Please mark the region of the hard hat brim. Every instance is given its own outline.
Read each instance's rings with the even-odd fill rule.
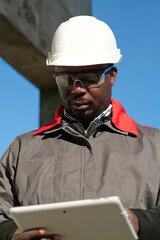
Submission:
[[[98,57],[96,56],[89,57],[91,56],[81,56],[75,57],[77,56],[65,56],[60,54],[56,54],[52,55],[49,53],[46,61],[46,65],[61,66],[85,66],[101,64],[114,64],[122,61],[122,56],[119,49],[118,48],[113,56],[113,52],[111,56],[108,55],[106,56],[101,57],[103,56]]]

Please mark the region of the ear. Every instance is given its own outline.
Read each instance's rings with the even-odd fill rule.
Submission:
[[[116,80],[117,74],[117,69],[118,68],[114,67],[111,72],[111,85],[114,86]]]

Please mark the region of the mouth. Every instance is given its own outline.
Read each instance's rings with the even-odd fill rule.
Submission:
[[[81,110],[85,110],[89,108],[90,107],[90,103],[89,102],[79,101],[75,101],[71,103],[72,108],[74,109]]]

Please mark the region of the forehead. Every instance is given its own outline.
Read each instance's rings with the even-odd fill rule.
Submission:
[[[100,65],[96,65],[80,66],[55,66],[55,72],[59,73],[62,72],[79,72],[83,71],[96,70],[104,69],[110,66],[110,64],[98,64]]]

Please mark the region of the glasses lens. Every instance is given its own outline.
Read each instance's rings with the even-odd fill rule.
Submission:
[[[100,87],[104,81],[102,81],[102,70],[101,72],[97,71],[98,72],[92,72],[76,74],[65,74],[59,75],[55,77],[57,82],[58,88],[62,88],[67,90],[73,87],[74,83],[74,82],[76,79],[80,81],[82,86],[86,89]]]
[[[100,78],[99,73],[82,73],[84,74],[80,74],[79,73],[78,78],[82,83],[84,87],[84,88],[88,89],[89,88],[97,87],[97,83],[99,82]]]
[[[65,75],[60,75],[55,77],[56,79],[56,83],[57,81],[58,88],[68,88],[69,86],[69,79],[67,74]]]
[[[96,83],[94,84],[98,83],[99,79],[99,74],[97,73],[82,73],[84,74],[80,74],[78,75],[78,79],[79,79],[84,82],[87,82],[92,84],[93,82],[93,84]]]

